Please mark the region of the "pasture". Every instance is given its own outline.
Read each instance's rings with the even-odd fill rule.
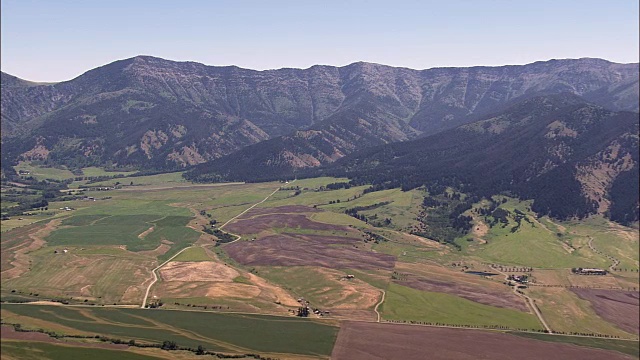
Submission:
[[[422,291],[396,284],[390,284],[387,290],[385,302],[380,307],[383,319],[396,321],[437,323],[442,324],[488,327],[495,326],[502,326],[514,329],[542,329],[535,315],[528,313],[510,309],[496,307],[482,304],[453,295],[435,292]]]
[[[535,299],[536,304],[542,313],[545,319],[553,331],[568,333],[577,332],[585,333],[608,334],[622,337],[623,338],[634,338],[635,336],[617,327],[613,324],[606,321],[597,314],[590,302],[581,298],[569,289],[559,287],[559,288],[530,287],[526,292],[531,298]]]
[[[327,323],[297,318],[239,314],[226,314],[206,312],[134,309],[96,308],[88,307],[76,308],[52,306],[5,304],[2,308],[2,318],[11,321],[12,316],[19,315],[27,327],[29,318],[56,323],[84,332],[106,335],[117,338],[160,343],[165,340],[175,341],[180,346],[196,347],[201,344],[209,350],[235,353],[258,352],[264,355],[273,353],[327,356],[331,353],[337,334],[338,328]]]

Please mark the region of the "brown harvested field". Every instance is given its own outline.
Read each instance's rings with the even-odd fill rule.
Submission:
[[[570,289],[581,298],[590,302],[598,315],[608,321],[625,331],[636,334],[640,334],[640,293],[628,291],[605,290],[597,289]]]
[[[160,270],[160,274],[163,281],[197,282],[199,281],[222,282],[232,282],[235,277],[239,276],[238,271],[226,265],[212,261],[196,262],[181,262],[173,261],[168,263]]]
[[[345,268],[362,269],[393,269],[395,262],[395,256],[360,250],[354,246],[360,243],[357,239],[332,236],[301,234],[282,234],[270,236],[254,241],[240,241],[228,245],[224,248],[234,260],[244,265],[287,266],[318,266],[335,269]]]
[[[12,326],[4,326],[0,326],[0,338],[3,340],[14,340],[29,341],[46,342],[60,344],[66,344],[79,347],[89,347],[111,349],[126,349],[129,347],[124,344],[115,344],[100,342],[92,343],[72,341],[67,341],[53,338],[46,334],[37,332],[16,332]]]
[[[343,322],[331,356],[335,360],[424,360],[474,360],[478,359],[507,360],[515,359],[524,360],[570,360],[574,359],[585,360],[610,360],[633,359],[633,357],[613,351],[581,347],[569,344],[546,342],[493,331],[469,330],[393,324],[358,322]]]
[[[406,286],[419,290],[452,294],[473,301],[487,305],[504,308],[509,308],[529,313],[529,309],[522,299],[514,294],[509,287],[505,286],[500,282],[484,279],[476,275],[467,274],[437,265],[426,264],[402,263],[398,262],[395,269],[399,274],[394,282]]]
[[[283,214],[306,213],[310,213],[323,211],[316,208],[300,205],[286,205],[288,206],[283,206],[268,208],[254,208],[248,212],[240,216],[239,219],[247,219],[256,216],[272,214]]]
[[[352,236],[358,236],[358,233],[346,226],[342,226],[312,221],[303,214],[268,214],[253,217],[249,219],[236,220],[225,227],[225,230],[237,234],[256,234],[269,229],[278,228],[297,228],[310,230],[327,231],[339,231],[352,233]]]

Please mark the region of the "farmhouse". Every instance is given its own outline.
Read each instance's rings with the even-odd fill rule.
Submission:
[[[606,275],[608,272],[606,270],[594,268],[572,268],[572,272],[575,274],[582,275]]]
[[[511,280],[522,284],[527,283],[528,283],[528,276],[526,275],[509,275],[508,280]]]

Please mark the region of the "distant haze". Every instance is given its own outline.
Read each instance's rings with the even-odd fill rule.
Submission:
[[[116,0],[108,2],[42,1],[3,0],[1,12],[1,62],[3,71],[31,81],[48,82],[68,80],[88,70],[117,60],[142,54],[183,61],[195,61],[211,65],[232,65],[259,70],[288,67],[306,68],[316,64],[341,65],[362,61],[420,69],[447,66],[523,64],[548,59],[595,57],[621,63],[639,62],[638,2],[633,0],[601,1],[582,0],[492,1],[459,0],[455,1],[214,1],[130,1]]]

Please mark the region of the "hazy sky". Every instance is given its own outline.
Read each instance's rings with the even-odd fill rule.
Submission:
[[[188,60],[213,65],[233,65],[256,69],[291,67],[305,68],[314,64],[345,65],[359,60],[419,69],[446,66],[522,64],[555,58],[599,57],[622,63],[639,62],[638,0],[440,0],[332,1],[290,0],[235,1],[95,0],[1,0],[1,70],[31,81],[58,81],[71,79],[90,69],[121,59],[143,54],[174,60]]]

